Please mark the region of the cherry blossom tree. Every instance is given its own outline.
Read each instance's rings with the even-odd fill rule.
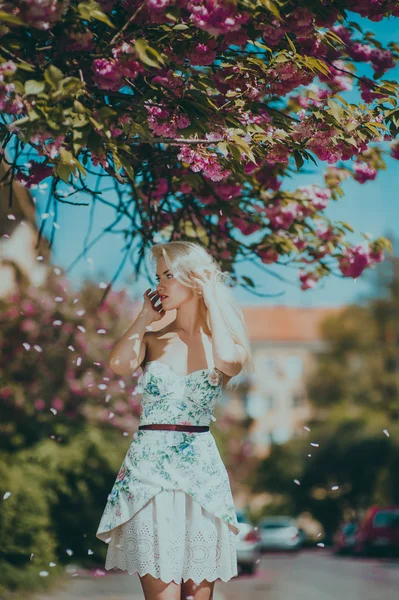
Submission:
[[[8,176],[32,189],[51,176],[51,184],[46,213],[54,212],[56,222],[58,204],[67,203],[75,208],[100,202],[111,204],[101,192],[113,188],[115,219],[105,230],[125,237],[124,261],[134,249],[136,274],[141,272],[146,247],[159,240],[198,239],[207,246],[236,281],[235,264],[240,260],[257,261],[267,272],[274,263],[297,266],[302,290],[314,287],[321,278],[331,273],[354,278],[383,258],[390,245],[385,238],[370,239],[365,233],[363,243],[352,245],[348,237],[349,223],[331,221],[325,213],[328,204],[343,197],[342,182],[349,177],[363,185],[386,167],[385,154],[399,160],[398,128],[399,124],[398,84],[386,75],[398,62],[399,46],[393,41],[386,47],[351,18],[356,14],[373,22],[399,16],[397,0],[287,0],[116,0],[20,0],[0,1],[0,141]],[[308,185],[289,192],[282,189],[284,181],[308,164],[326,163],[323,186]],[[343,96],[350,89],[359,90],[360,103],[349,103]],[[245,275],[239,283],[253,290],[254,282]],[[371,78],[361,74],[365,64],[374,72]]]

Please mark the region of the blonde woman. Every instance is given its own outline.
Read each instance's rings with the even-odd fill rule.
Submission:
[[[239,531],[228,475],[209,427],[211,420],[215,420],[213,410],[225,387],[234,387],[234,377],[252,365],[250,346],[242,313],[226,282],[227,273],[223,271],[207,249],[197,243],[182,240],[152,246],[152,259],[156,268],[157,289],[153,292],[149,287],[144,294],[144,304],[135,321],[113,348],[109,356],[109,365],[118,375],[129,375],[141,367],[142,401],[139,429],[126,455],[110,494],[96,536],[108,544],[105,568],[126,570],[131,574],[138,573],[146,600],[211,600],[216,579],[226,581],[237,575],[236,537]],[[176,310],[176,319],[158,331],[151,331],[153,323],[161,320],[169,310]]]

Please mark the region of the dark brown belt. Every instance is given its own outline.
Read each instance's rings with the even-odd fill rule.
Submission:
[[[150,424],[148,425],[142,425],[137,428],[140,430],[146,429],[155,430],[172,430],[192,432],[204,432],[209,431],[209,426],[182,425],[168,424]]]

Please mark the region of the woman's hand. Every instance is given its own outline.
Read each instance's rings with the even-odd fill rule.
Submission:
[[[212,299],[216,297],[216,272],[214,271],[210,272],[210,271],[206,269],[200,273],[195,270],[191,272],[190,278],[197,284],[198,288],[202,294],[205,303],[208,307],[208,302]]]
[[[156,290],[152,292],[150,287],[143,294],[144,299],[144,303],[141,312],[146,314],[150,317],[152,322],[161,320],[166,313],[162,306],[162,301],[159,305],[155,306],[156,303],[160,297],[159,293]]]

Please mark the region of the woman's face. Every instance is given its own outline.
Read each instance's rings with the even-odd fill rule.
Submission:
[[[164,258],[159,258],[157,264],[156,276],[157,286],[157,290],[161,297],[161,299],[162,305],[165,311],[172,310],[178,307],[185,302],[191,300],[194,296],[194,291],[181,283],[175,278],[174,273],[169,271]]]

